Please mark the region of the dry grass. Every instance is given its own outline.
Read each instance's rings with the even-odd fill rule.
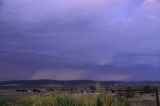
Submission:
[[[87,96],[85,95],[77,96],[66,94],[67,95],[61,94],[46,94],[48,95],[38,96],[33,96],[23,97],[18,99],[14,102],[8,101],[6,100],[0,101],[0,106],[128,106],[128,105],[125,98],[121,98],[121,97],[108,94],[102,94],[95,96]]]

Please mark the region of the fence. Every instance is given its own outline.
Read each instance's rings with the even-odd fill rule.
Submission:
[[[159,96],[159,92],[158,88],[154,88],[149,90],[153,93],[155,93],[156,106],[160,106]],[[126,92],[124,93],[129,92],[144,92],[144,90],[138,90],[140,89],[132,90],[134,89],[130,90],[112,90],[112,92]]]

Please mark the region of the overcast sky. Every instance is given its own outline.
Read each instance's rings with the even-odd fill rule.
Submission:
[[[66,80],[81,80],[85,79],[98,80],[131,81],[148,80],[155,81],[160,80],[160,5],[160,0],[0,0],[0,80],[20,80],[25,79],[29,80],[34,79],[43,79]]]

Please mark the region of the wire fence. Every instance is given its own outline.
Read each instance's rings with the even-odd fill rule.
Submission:
[[[125,96],[128,100],[130,102],[131,106],[160,106],[159,96],[159,92],[158,88],[152,88],[154,89],[150,89],[148,94],[147,92],[146,94],[146,91],[139,89],[131,89],[125,90],[127,89],[123,90],[120,89],[112,90],[112,92],[116,92],[117,94],[121,96]]]

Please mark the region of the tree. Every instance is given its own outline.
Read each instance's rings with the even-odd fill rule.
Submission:
[[[125,94],[125,96],[128,98],[134,97],[134,94],[132,90],[131,92],[132,88],[130,86],[126,87],[125,91],[126,89]]]
[[[101,82],[96,82],[95,86],[96,90],[96,92],[101,93],[105,91],[105,88],[102,87],[100,83]]]

